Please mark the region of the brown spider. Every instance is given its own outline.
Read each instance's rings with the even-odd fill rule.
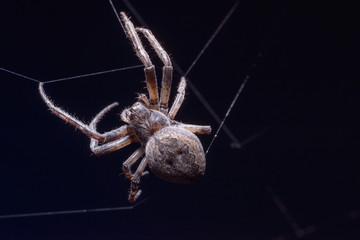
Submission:
[[[158,177],[172,182],[183,183],[193,182],[204,174],[206,164],[204,150],[199,140],[194,133],[201,134],[208,134],[212,131],[210,126],[205,126],[186,124],[173,120],[177,113],[184,99],[186,84],[186,79],[182,77],[177,90],[177,95],[169,111],[168,103],[171,87],[173,68],[168,54],[161,46],[149,29],[135,27],[125,13],[120,12],[120,16],[137,55],[144,65],[145,74],[149,98],[144,94],[140,94],[137,102],[130,107],[125,109],[121,114],[121,120],[127,124],[108,132],[102,133],[97,132],[96,126],[105,113],[119,104],[115,102],[108,106],[96,115],[89,125],[82,122],[57,106],[48,98],[43,89],[43,83],[38,84],[41,96],[52,112],[54,114],[81,131],[87,136],[91,138],[90,149],[96,155],[101,155],[113,152],[134,142],[138,142],[142,145],[123,163],[123,170],[127,179],[131,181],[129,201],[134,202],[142,192],[137,188],[141,177],[149,172],[144,171],[147,164]],[[159,100],[155,68],[141,42],[138,33],[143,34],[164,64],[160,96]],[[141,161],[135,173],[131,173],[131,167],[145,152],[145,156]]]

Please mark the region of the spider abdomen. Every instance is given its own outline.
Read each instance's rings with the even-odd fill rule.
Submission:
[[[146,145],[146,159],[147,157],[149,167],[154,174],[161,178],[171,182],[186,183],[194,182],[205,173],[206,164],[204,151],[199,139],[191,132],[185,129],[173,126],[169,126],[161,129],[155,133],[152,137],[150,137]]]

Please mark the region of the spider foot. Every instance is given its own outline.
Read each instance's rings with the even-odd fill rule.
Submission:
[[[139,189],[138,188],[138,183],[133,181],[131,183],[131,187],[129,196],[128,201],[132,203],[136,201],[141,194],[143,192]]]
[[[141,194],[142,192],[142,190],[138,190],[134,197],[134,201],[136,201]]]

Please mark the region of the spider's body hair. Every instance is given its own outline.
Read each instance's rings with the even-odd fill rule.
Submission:
[[[121,118],[124,122],[128,123],[130,128],[133,132],[135,137],[141,144],[145,144],[152,135],[157,131],[165,127],[170,125],[170,119],[164,114],[159,111],[147,108],[141,101],[137,102],[129,108],[125,109],[121,114]]]

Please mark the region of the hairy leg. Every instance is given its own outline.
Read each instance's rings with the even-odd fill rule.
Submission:
[[[145,74],[147,85],[147,89],[148,89],[151,107],[152,109],[159,110],[158,101],[159,96],[158,95],[157,82],[156,77],[155,68],[153,64],[150,59],[150,58],[142,44],[133,24],[130,20],[125,14],[124,12],[120,12],[120,15],[123,22],[125,28],[132,43],[137,56],[141,60],[145,67],[144,72],[145,70]]]
[[[46,94],[43,87],[43,83],[39,83],[39,91],[42,98],[49,108],[53,114],[64,120],[66,122],[72,125],[76,128],[78,129],[87,136],[93,139],[95,139],[101,142],[107,142],[112,140],[123,136],[124,129],[120,128],[109,132],[104,133],[100,133],[95,130],[97,129],[93,129],[88,125],[79,120],[68,113],[59,107],[55,106],[55,105],[49,98]],[[117,103],[112,104],[112,108],[113,107],[117,105]]]
[[[184,100],[185,94],[186,85],[186,81],[184,77],[181,78],[177,91],[177,94],[173,103],[168,114],[168,116],[171,118],[169,119],[174,119]]]
[[[145,169],[147,165],[147,160],[145,156],[141,161],[136,171],[133,175],[131,179],[131,184],[129,197],[129,201],[132,202],[136,201],[136,199],[140,196],[141,192],[142,191],[138,189],[138,185],[140,181],[141,176],[143,176],[144,172]]]
[[[133,175],[131,172],[131,166],[145,153],[145,149],[143,147],[139,147],[125,162],[123,162],[123,170],[127,179],[130,181]]]
[[[162,47],[150,30],[143,28],[135,28],[137,29],[135,30],[140,32],[146,37],[150,44],[156,52],[159,58],[160,58],[164,65],[163,70],[163,74],[161,87],[160,98],[160,111],[165,114],[167,114],[168,110],[168,104],[171,88],[172,77],[173,69],[169,55],[167,53]]]
[[[128,125],[124,125],[120,127],[109,132],[114,132],[113,136],[117,136],[116,137],[109,139],[108,143],[99,146],[99,141],[95,139],[92,138],[90,144],[90,148],[95,155],[102,155],[107,153],[112,152],[124,147],[133,142],[133,140],[130,136],[124,136],[129,133]],[[97,125],[98,123],[104,115],[114,107],[118,105],[117,103],[114,103],[106,107],[95,116],[89,125],[89,126],[92,130],[96,131]]]
[[[209,126],[198,125],[188,124],[178,123],[177,126],[185,129],[193,133],[198,134],[210,134],[211,132],[211,127]]]

